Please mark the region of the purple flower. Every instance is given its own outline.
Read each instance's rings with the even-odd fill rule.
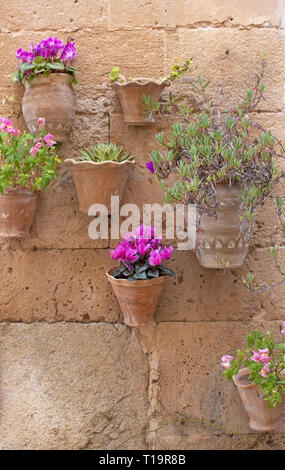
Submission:
[[[60,59],[65,62],[69,60],[75,60],[76,56],[75,42],[69,42],[64,47]]]
[[[33,62],[35,56],[34,55],[32,52],[26,51],[21,48],[19,48],[16,53],[16,58],[21,59],[23,63],[28,62]]]
[[[159,250],[152,250],[149,257],[149,264],[152,266],[157,266],[161,264],[162,260],[161,255]]]
[[[282,323],[282,329],[280,331],[282,335],[285,335],[285,321],[283,322]]]
[[[147,163],[146,162],[146,167],[152,174],[156,172],[155,171],[154,166],[152,161],[151,161]]]
[[[57,57],[58,53],[58,52],[62,50],[64,46],[63,42],[59,39],[55,37],[50,37],[43,40],[39,43],[34,46],[32,42],[31,47],[31,49],[33,54],[37,56],[41,56],[47,59],[53,59]]]

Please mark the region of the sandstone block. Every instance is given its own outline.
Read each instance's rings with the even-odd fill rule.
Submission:
[[[87,249],[73,250],[63,250],[9,251],[2,250],[0,256],[4,279],[1,286],[0,300],[0,321],[24,322],[41,321],[55,322],[62,321],[77,321],[82,322],[97,321],[122,322],[119,307],[106,278],[105,273],[107,267],[112,265],[108,250],[91,250]]]
[[[161,404],[158,425],[163,428],[158,434],[157,447],[168,448],[174,444],[176,448],[185,449],[189,448],[200,449],[248,448],[256,443],[251,435],[258,437],[248,426],[248,418],[242,404],[236,386],[221,377],[222,369],[219,358],[224,354],[234,354],[237,348],[242,348],[245,344],[245,336],[247,332],[257,328],[264,331],[271,330],[280,341],[279,322],[260,322],[242,323],[234,320],[233,322],[191,323],[163,323],[158,326],[158,342],[160,377],[158,385],[158,399]],[[285,422],[283,418],[279,432],[284,433],[285,427]],[[279,435],[272,440],[278,445]],[[171,425],[163,427],[164,422]],[[241,432],[245,436],[237,436]]]
[[[144,448],[144,429],[147,413],[147,363],[134,333],[124,326],[107,324],[80,325],[64,324],[52,325],[45,324],[15,325],[4,324],[0,326],[1,344],[1,413],[0,449],[4,450],[31,449],[65,450],[94,449],[113,449],[121,446],[125,449]]]

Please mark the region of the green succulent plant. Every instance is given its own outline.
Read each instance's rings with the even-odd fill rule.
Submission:
[[[79,150],[81,155],[78,159],[78,161],[90,161],[97,162],[112,161],[120,163],[127,160],[132,161],[135,157],[130,154],[130,152],[124,153],[123,148],[116,144],[110,143],[98,143],[88,148],[84,148]]]

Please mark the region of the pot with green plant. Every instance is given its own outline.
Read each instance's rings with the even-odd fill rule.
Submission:
[[[71,64],[76,58],[75,44],[70,38],[65,45],[60,39],[53,37],[49,37],[36,44],[31,44],[30,51],[26,51],[21,48],[17,50],[16,57],[22,62],[13,76],[13,80],[19,83],[23,83],[25,87],[25,92],[22,101],[22,108],[25,121],[28,128],[31,133],[35,134],[39,132],[37,121],[40,116],[46,118],[46,127],[47,131],[53,134],[57,142],[65,142],[69,136],[75,116],[75,95],[72,87],[72,83],[76,83],[76,70]]]
[[[84,213],[88,213],[89,208],[94,204],[104,204],[110,213],[111,207],[111,196],[119,196],[119,200],[121,201],[131,167],[135,164],[134,157],[129,152],[124,154],[124,151],[119,145],[111,143],[97,143],[89,148],[80,150],[80,156],[76,159],[66,159],[65,163],[71,166],[79,203],[79,209]]]
[[[21,131],[15,128],[11,120],[3,116],[0,120],[0,237],[9,238],[22,238],[27,236],[32,225],[36,209],[38,192],[46,188],[51,181],[56,177],[56,166],[60,159],[56,156],[55,143],[52,135],[47,133],[44,126],[44,118],[39,118],[38,123],[40,133],[38,138],[26,132],[21,133]]]
[[[250,332],[247,336],[247,348],[244,350],[237,350],[236,359],[229,355],[224,355],[221,359],[222,365],[225,369],[222,375],[237,386],[242,401],[250,420],[249,426],[256,431],[263,432],[272,431],[278,428],[280,418],[284,409],[285,389],[285,342],[277,344],[269,331],[265,336],[257,330]],[[285,335],[285,321],[280,329],[282,335]]]
[[[231,109],[221,108],[207,93],[208,82],[200,77],[190,84],[199,110],[194,114],[189,106],[182,105],[171,111],[178,118],[166,136],[163,132],[155,136],[159,147],[152,152],[147,167],[157,178],[165,193],[165,203],[182,203],[195,205],[197,210],[196,255],[201,265],[207,268],[240,267],[243,263],[251,240],[257,207],[262,206],[268,198],[272,198],[280,205],[277,195],[279,182],[285,175],[278,167],[278,162],[284,158],[284,150],[279,140],[252,120],[249,116],[263,97],[264,86],[260,82],[260,75],[254,89],[248,89],[245,98],[238,105]]]
[[[191,59],[187,59],[182,65],[174,64],[170,73],[169,76],[157,80],[153,80],[149,78],[138,78],[128,79],[123,75],[119,73],[119,67],[114,67],[110,74],[110,78],[112,85],[115,89],[121,105],[123,113],[124,122],[130,125],[139,126],[143,126],[153,124],[155,121],[156,104],[159,100],[163,89],[176,79],[180,78],[184,74],[191,69]]]
[[[134,231],[125,235],[123,240],[117,245],[115,249],[110,251],[110,256],[115,260],[121,262],[119,267],[108,270],[106,274],[117,298],[123,314],[125,323],[129,326],[134,327],[142,326],[153,318],[156,306],[163,289],[165,280],[165,276],[175,276],[173,271],[162,266],[163,261],[169,259],[173,250],[172,246],[167,247],[162,245],[162,240],[156,236],[154,227],[141,225]]]

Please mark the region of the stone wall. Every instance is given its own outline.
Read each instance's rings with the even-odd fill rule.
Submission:
[[[220,355],[235,352],[249,329],[258,328],[277,332],[281,320],[285,320],[285,290],[283,286],[260,296],[247,292],[238,281],[244,273],[253,268],[261,279],[270,279],[272,269],[266,257],[266,249],[278,239],[277,224],[270,207],[265,207],[258,215],[253,243],[244,267],[226,273],[201,268],[192,252],[177,252],[168,265],[178,273],[176,279],[167,279],[167,287],[158,307],[154,323],[136,332],[125,326],[115,297],[105,277],[105,271],[112,263],[109,257],[110,241],[89,240],[87,231],[90,218],[79,213],[75,189],[70,170],[62,166],[57,180],[41,196],[30,239],[11,242],[0,241],[2,279],[0,297],[0,449],[280,449],[285,447],[285,416],[279,430],[270,434],[259,434],[249,430],[247,417],[235,387],[221,378]],[[109,140],[119,143],[136,155],[137,163],[127,185],[124,201],[139,203],[161,201],[161,193],[145,167],[148,151],[152,149],[155,133],[168,125],[160,119],[154,128],[127,128],[122,119],[120,106],[114,92],[107,86],[104,74],[117,64],[126,75],[160,77],[167,74],[172,63],[179,58],[193,57],[197,72],[215,81],[223,80],[229,101],[252,84],[263,51],[267,59],[265,83],[267,100],[260,106],[255,117],[285,141],[284,62],[285,40],[284,32],[285,4],[284,0],[70,0],[28,0],[2,2],[0,16],[0,115],[10,116],[20,128],[25,128],[21,110],[22,89],[10,81],[16,64],[15,53],[18,47],[27,48],[31,42],[55,35],[64,40],[70,37],[75,39],[78,53],[79,83],[75,88],[77,97],[76,122],[71,140],[60,149],[61,159],[76,156],[78,146]]]

